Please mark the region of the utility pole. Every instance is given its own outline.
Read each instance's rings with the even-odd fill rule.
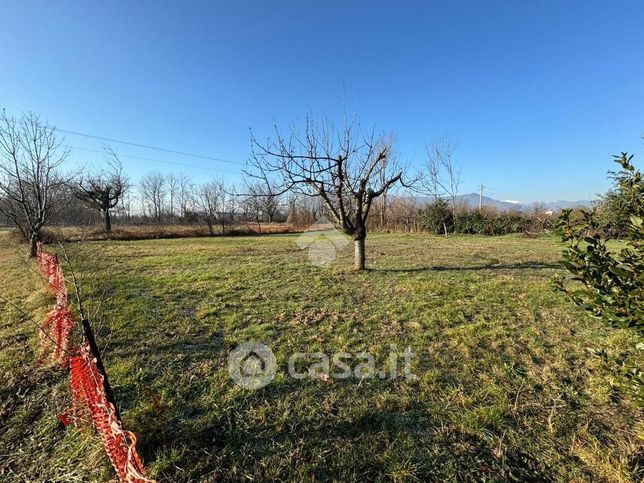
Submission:
[[[483,192],[484,186],[482,183],[480,186],[480,190],[479,207],[479,211],[483,210],[482,209],[482,204]]]

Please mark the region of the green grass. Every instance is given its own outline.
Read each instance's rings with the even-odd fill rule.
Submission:
[[[314,268],[296,244],[297,234],[260,237],[208,238],[69,244],[68,251],[78,275],[126,427],[136,432],[148,473],[162,481],[189,481],[225,479],[453,481],[480,480],[636,481],[643,479],[643,417],[613,383],[614,377],[586,348],[600,348],[637,357],[633,335],[603,327],[550,288],[562,248],[552,239],[371,235],[367,242],[369,271],[353,273],[349,246],[329,268]],[[18,481],[104,481],[114,476],[93,431],[59,430],[55,416],[69,404],[66,375],[52,366],[36,365],[38,342],[35,328],[10,307],[0,315],[0,367],[3,377],[0,438],[0,475]],[[286,375],[287,358],[294,352],[372,352],[382,366],[392,344],[413,349],[416,380],[292,379]],[[0,236],[0,289],[41,317],[51,299],[43,290],[44,283],[7,238]],[[234,347],[247,340],[262,341],[274,350],[280,369],[271,384],[254,392],[236,386],[227,373],[227,356]]]

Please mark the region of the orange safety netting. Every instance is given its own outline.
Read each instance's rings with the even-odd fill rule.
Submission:
[[[73,402],[72,412],[77,420],[81,419],[84,411],[89,410],[94,425],[101,436],[108,455],[121,481],[130,483],[149,482],[154,481],[145,478],[142,464],[136,450],[136,438],[133,433],[124,430],[113,405],[107,399],[103,384],[103,377],[96,364],[96,359],[92,356],[88,343],[86,342],[81,345],[79,355],[70,358],[70,367]]]
[[[49,287],[56,296],[56,304],[41,325],[41,340],[45,354],[50,353],[54,344],[53,353],[55,358],[63,367],[67,366],[72,348],[71,343],[71,335],[74,324],[71,312],[68,307],[68,293],[63,272],[57,257],[44,253],[39,243],[37,250],[37,260],[42,272],[46,279]]]
[[[46,353],[51,353],[51,344],[55,344],[53,356],[65,367],[69,366],[70,370],[73,403],[72,412],[75,422],[81,422],[83,415],[88,415],[101,436],[109,458],[113,465],[120,480],[129,483],[154,483],[154,480],[145,478],[142,463],[136,451],[136,438],[134,434],[124,429],[113,404],[107,398],[103,376],[86,340],[78,349],[73,346],[71,336],[74,325],[73,316],[69,309],[68,293],[62,269],[57,257],[44,253],[41,244],[38,244],[37,253],[38,264],[50,288],[56,296],[56,304],[41,325],[43,346]],[[59,417],[63,424],[68,425],[67,413]]]
[[[72,350],[71,335],[74,324],[71,311],[66,307],[62,307],[57,304],[44,320],[41,327],[41,339],[45,354],[50,353],[53,344],[54,358],[59,361],[62,367],[68,367],[69,359]]]

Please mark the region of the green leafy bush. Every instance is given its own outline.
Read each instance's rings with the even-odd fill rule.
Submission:
[[[513,233],[520,233],[526,231],[532,225],[532,221],[526,216],[520,213],[514,212],[501,213],[488,215],[485,234],[492,235],[503,235]]]
[[[455,233],[468,234],[503,235],[514,233],[520,233],[529,229],[533,224],[532,220],[527,216],[521,213],[515,212],[495,212],[487,210],[482,211],[474,210],[466,210],[456,214],[454,218],[454,229]]]
[[[481,234],[485,233],[486,223],[485,215],[481,211],[475,210],[466,210],[456,214],[454,220],[455,232],[463,234]]]
[[[418,220],[421,227],[436,234],[446,234],[452,232],[454,229],[454,219],[452,207],[448,201],[439,198],[419,212]]]
[[[558,289],[563,291],[578,305],[611,326],[636,331],[640,336],[644,335],[644,197],[642,173],[633,166],[632,157],[623,152],[616,160],[623,168],[614,178],[617,184],[615,189],[623,193],[624,198],[628,200],[629,221],[626,230],[629,239],[621,249],[614,249],[610,246],[611,238],[601,228],[596,211],[581,211],[581,218],[573,216],[572,210],[563,210],[557,225],[561,231],[563,240],[567,245],[563,255],[563,264],[572,275],[572,280],[557,279],[555,283]],[[636,395],[640,403],[644,403],[644,371],[621,363],[625,373],[637,388]]]
[[[632,214],[638,210],[638,206],[644,198],[644,187],[641,183],[632,185],[629,181],[632,172],[624,167],[622,170],[609,172],[610,178],[615,182],[615,186],[602,196],[596,207],[596,218],[600,229],[608,236],[612,238],[623,237],[629,237],[629,228]]]
[[[575,220],[571,215],[571,210],[564,210],[559,218],[558,227],[562,233],[563,241],[567,243],[563,264],[574,275],[573,280],[581,282],[581,286],[577,285],[569,289],[562,287],[576,303],[585,308],[614,327],[633,328],[644,336],[644,197],[633,200],[630,209],[630,217],[627,232],[630,239],[620,251],[611,250],[608,245],[611,238],[600,231],[595,211],[582,211],[582,220]],[[642,175],[631,163],[632,156],[623,153],[618,161],[623,167],[623,178],[619,181],[621,190],[628,191],[641,191]]]

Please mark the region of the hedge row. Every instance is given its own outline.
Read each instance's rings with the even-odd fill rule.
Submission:
[[[439,200],[420,211],[418,217],[421,228],[437,234],[453,233],[468,234],[501,235],[526,232],[532,229],[538,224],[534,217],[518,212],[496,212],[484,210],[467,210],[454,213],[448,202]]]

